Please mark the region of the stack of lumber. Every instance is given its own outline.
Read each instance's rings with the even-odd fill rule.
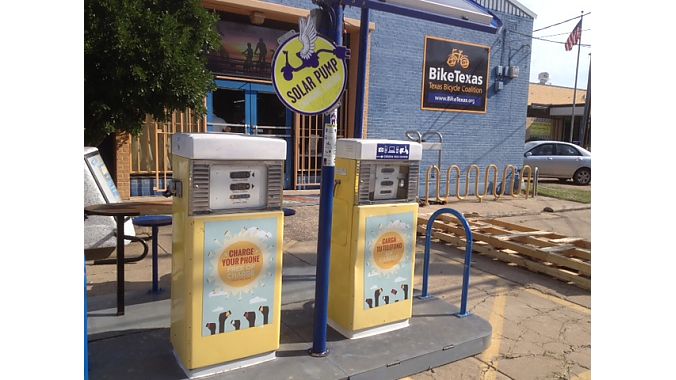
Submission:
[[[573,238],[550,232],[535,229],[494,219],[471,218],[467,218],[473,234],[473,251],[502,261],[523,267],[535,272],[546,274],[584,289],[591,289],[591,242],[580,238]],[[464,250],[466,245],[464,227],[453,215],[441,215],[435,221],[432,228],[432,238],[455,246]],[[426,228],[430,215],[421,215],[418,219],[417,231],[424,237],[426,233]]]

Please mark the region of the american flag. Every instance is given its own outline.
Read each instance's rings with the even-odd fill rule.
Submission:
[[[565,50],[568,51],[572,50],[573,46],[580,43],[581,36],[582,30],[582,20],[580,20],[569,36],[565,44]]]

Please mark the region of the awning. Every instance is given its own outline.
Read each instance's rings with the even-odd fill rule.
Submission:
[[[502,26],[502,21],[488,9],[470,0],[344,0],[343,4],[391,13],[440,23],[494,34],[498,32]]]

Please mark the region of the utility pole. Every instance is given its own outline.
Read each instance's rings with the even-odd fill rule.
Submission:
[[[576,71],[574,87],[573,100],[572,108],[571,123],[569,142],[573,143],[573,133],[575,125],[575,116],[576,96],[577,84],[578,74],[579,62],[581,43],[581,37],[582,23],[584,12],[585,11],[581,11],[580,28],[580,40],[577,45],[578,45]]]
[[[590,111],[591,103],[591,53],[589,53],[590,60],[589,64],[588,79],[586,96],[585,103],[585,107],[582,122],[580,128],[580,136],[581,146],[588,150],[589,146],[589,143],[586,139],[587,128],[589,124]]]

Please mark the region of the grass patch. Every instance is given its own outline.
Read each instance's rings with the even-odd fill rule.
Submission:
[[[559,199],[568,200],[587,204],[591,203],[591,191],[587,190],[583,190],[573,189],[554,187],[550,187],[539,185],[538,188],[538,195],[540,195]]]

